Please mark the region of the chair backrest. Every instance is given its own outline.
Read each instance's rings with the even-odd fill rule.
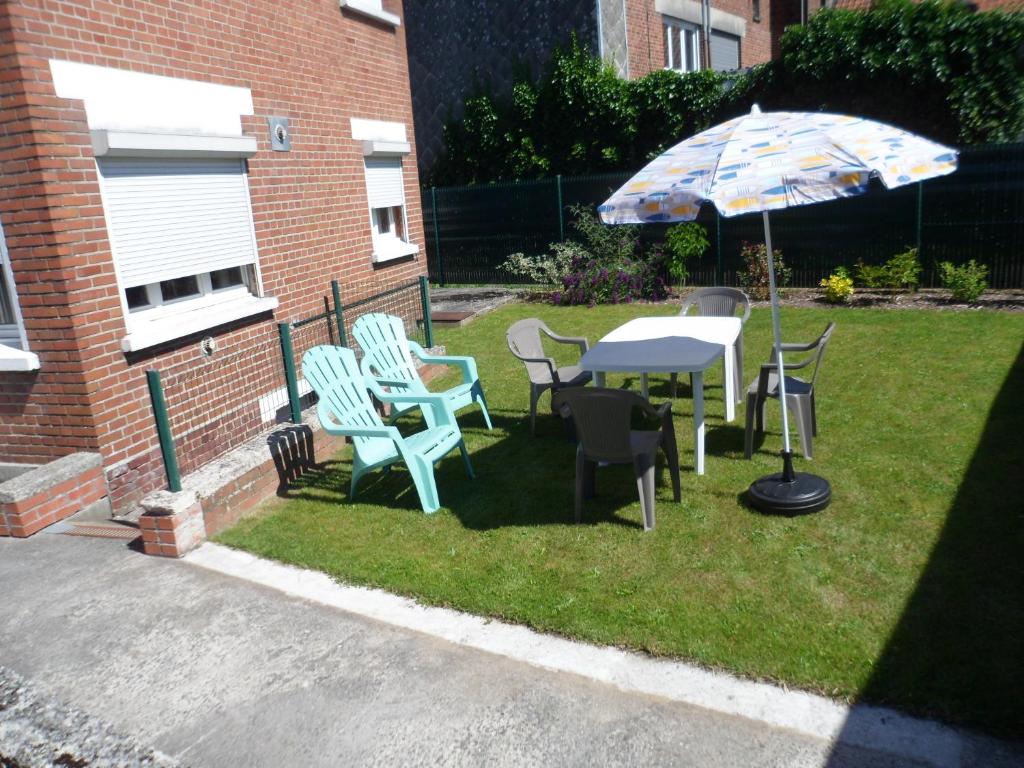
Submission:
[[[518,321],[509,327],[506,336],[509,349],[517,358],[543,358],[547,356],[544,350],[540,334],[541,328],[548,330],[546,325],[540,320],[535,317]],[[547,381],[549,370],[546,364],[525,362],[531,381],[538,382]]]
[[[341,426],[380,427],[384,425],[373,405],[365,384],[365,380],[357,365],[354,353],[349,348],[327,345],[322,345],[311,348],[304,354],[301,364],[303,377],[309,382],[318,396],[322,407],[326,407]],[[358,444],[383,438],[354,437],[354,442]]]
[[[362,365],[362,371],[381,379],[406,382],[416,391],[426,390],[413,362],[402,318],[382,313],[367,313],[358,318],[352,326],[352,333],[364,354]]]
[[[574,387],[559,390],[553,399],[553,407],[559,410],[566,405],[572,417],[579,442],[586,457],[593,460],[621,463],[631,462],[633,457],[630,436],[631,419],[634,408],[643,408],[646,403],[641,396],[627,390],[593,387]]]
[[[819,338],[816,343],[816,355],[815,366],[811,381],[811,387],[812,391],[821,368],[825,350],[835,327],[835,322],[829,322],[826,328]]]
[[[726,287],[710,287],[696,290],[687,297],[681,306],[679,315],[686,315],[690,308],[696,305],[701,316],[716,317],[730,317],[735,316],[737,307],[744,309],[740,320],[745,323],[750,314],[750,303],[749,298],[742,290]]]

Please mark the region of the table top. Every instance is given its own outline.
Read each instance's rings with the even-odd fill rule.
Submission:
[[[742,325],[739,317],[721,317],[681,316],[677,315],[664,317],[644,317],[631,320],[615,329],[600,340],[602,342],[638,341],[663,337],[682,337],[696,339],[706,342],[725,345],[734,344],[741,331]]]
[[[689,372],[703,371],[723,356],[726,345],[734,344],[741,330],[741,320],[735,317],[694,317],[671,316],[636,318],[615,329],[604,337],[582,357],[579,364],[582,369],[594,372]]]

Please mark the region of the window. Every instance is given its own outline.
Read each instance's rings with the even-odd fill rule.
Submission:
[[[407,235],[402,158],[369,156],[364,159],[368,201],[370,209],[373,250],[373,261],[379,262],[414,254],[419,248],[409,242]]]
[[[710,37],[710,60],[711,68],[717,71],[729,71],[738,69],[740,65],[740,37],[735,35],[712,29]]]
[[[761,22],[761,4],[760,0],[752,0],[752,22]],[[820,0],[824,4],[825,0]]]
[[[199,158],[113,157],[97,159],[107,225],[128,318],[129,336],[124,347],[128,352],[269,309],[259,304],[257,256],[244,160],[236,158]]]
[[[13,276],[8,259],[2,226],[0,226],[0,371],[31,371],[40,368],[38,356],[28,351],[27,338],[22,324],[16,297]]]
[[[664,17],[665,45],[665,68],[683,72],[695,72],[701,68],[700,42],[700,34],[699,27],[693,24],[668,17]]]

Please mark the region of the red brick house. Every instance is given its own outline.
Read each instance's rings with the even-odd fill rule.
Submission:
[[[39,464],[75,452],[99,453],[115,511],[131,510],[144,494],[166,483],[144,371],[196,358],[199,340],[210,339],[219,351],[275,342],[275,324],[321,311],[329,282],[394,284],[426,273],[402,9],[399,0],[311,0],[287,4],[257,0],[5,0],[0,9],[0,462]]]

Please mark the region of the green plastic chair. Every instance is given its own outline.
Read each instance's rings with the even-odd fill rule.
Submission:
[[[480,406],[488,430],[493,429],[474,358],[464,356],[441,356],[428,354],[420,344],[407,339],[402,318],[382,313],[368,313],[357,319],[352,328],[353,335],[364,353],[360,370],[394,393],[408,392],[410,396],[392,401],[390,423],[418,406],[420,395],[430,393],[418,373],[412,357],[413,353],[422,362],[434,364],[453,365],[461,368],[463,379],[462,383],[441,393],[454,413],[477,402]],[[424,412],[429,424],[430,415]]]
[[[403,461],[410,471],[424,512],[433,513],[440,507],[434,474],[434,464],[455,448],[459,447],[469,478],[474,476],[463,438],[445,396],[426,393],[416,393],[416,404],[429,416],[427,429],[409,436],[403,436],[395,426],[384,425],[369,396],[367,388],[382,402],[392,402],[399,396],[382,390],[372,378],[366,377],[359,371],[354,353],[348,348],[322,345],[308,350],[302,358],[302,373],[319,397],[317,412],[324,430],[327,434],[351,437],[353,445],[353,465],[350,489],[350,500],[354,499],[359,481],[366,473],[383,466],[386,470],[397,461]],[[400,395],[407,403],[410,394]]]

